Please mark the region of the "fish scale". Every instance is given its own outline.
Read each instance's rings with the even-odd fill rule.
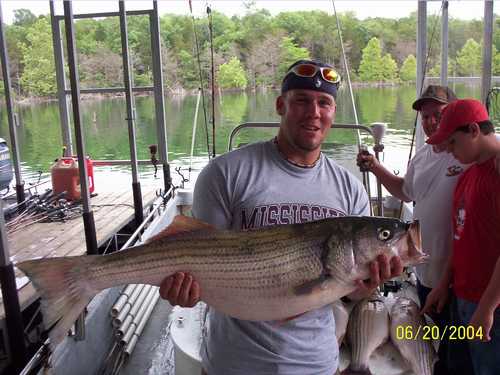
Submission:
[[[418,223],[408,225],[396,219],[369,217],[336,217],[309,223],[277,226],[245,231],[216,230],[192,218],[178,216],[168,228],[145,244],[108,255],[90,255],[32,260],[19,263],[18,267],[28,275],[42,298],[42,309],[46,326],[57,324],[50,334],[52,344],[59,342],[83,308],[97,292],[110,287],[127,284],[144,284],[159,285],[164,278],[177,272],[189,272],[199,284],[201,299],[213,308],[236,318],[250,320],[281,320],[324,306],[355,290],[355,281],[369,274],[369,261],[375,260],[379,254],[400,255],[406,264],[417,264],[425,258],[420,248],[420,236]],[[391,233],[390,238],[380,238],[381,229]]]
[[[347,337],[350,343],[351,351],[351,361],[349,366],[349,370],[362,372],[369,374],[369,358],[374,351],[389,338],[389,313],[382,300],[374,298],[361,301],[356,305],[350,315],[347,330]]]
[[[391,310],[391,337],[393,342],[415,373],[421,375],[432,375],[434,365],[437,360],[437,355],[431,341],[422,339],[422,335],[407,340],[398,336],[397,332],[398,328],[411,326],[415,334],[419,329],[423,331],[423,326],[427,324],[420,312],[418,305],[411,299],[404,297],[399,297],[395,302]]]

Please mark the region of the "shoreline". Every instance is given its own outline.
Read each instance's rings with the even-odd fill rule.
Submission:
[[[397,87],[402,86],[415,85],[415,82],[352,82],[352,87],[358,88],[375,87]],[[57,102],[58,98],[55,96],[43,97],[32,96],[30,97],[21,97],[14,101],[21,106],[27,106],[35,104],[40,104],[53,102]],[[125,93],[99,93],[89,94],[85,93],[80,95],[80,100],[84,101],[93,100],[116,99],[125,97]],[[254,88],[248,87],[245,89],[229,89],[221,90],[217,89],[217,94],[221,93],[240,93],[244,92],[249,93],[279,90],[278,86],[270,86],[268,87],[258,87]],[[174,90],[169,90],[168,86],[164,88],[170,97],[181,98],[188,96],[194,96],[198,94],[199,88],[187,89],[181,88]],[[449,84],[458,83],[462,83],[472,85],[477,84],[481,77],[457,77],[453,78],[449,78]],[[440,77],[426,77],[427,83],[434,83],[439,82]],[[134,93],[134,97],[143,97],[153,95],[149,92]],[[492,76],[492,82],[500,82],[500,76]],[[347,82],[343,82],[341,86],[346,86]],[[210,93],[210,90],[205,91]]]

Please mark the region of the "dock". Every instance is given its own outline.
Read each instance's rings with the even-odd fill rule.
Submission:
[[[45,222],[35,223],[25,228],[7,236],[11,259],[15,263],[30,259],[37,258],[84,255],[86,251],[86,244],[82,216],[60,222]],[[117,232],[134,219],[133,195],[131,187],[120,186],[115,190],[99,191],[97,195],[91,198],[91,205],[94,216],[97,238],[97,242],[99,247],[107,243]],[[37,294],[28,278],[16,267],[15,272],[20,305],[22,311],[38,298]],[[162,186],[160,180],[141,185],[144,209],[148,208],[156,198],[156,193]],[[4,321],[5,315],[3,300],[0,294],[0,321]]]

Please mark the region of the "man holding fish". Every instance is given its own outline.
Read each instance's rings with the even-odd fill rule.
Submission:
[[[33,259],[17,263],[17,267],[29,277],[40,296],[44,324],[49,330],[50,346],[55,347],[63,340],[78,316],[96,294],[105,289],[126,284],[161,285],[160,294],[174,304],[191,307],[201,299],[209,306],[207,334],[202,345],[203,368],[209,375],[270,374],[332,375],[338,369],[338,349],[331,303],[345,296],[360,298],[368,295],[382,282],[401,273],[403,266],[419,264],[427,258],[421,248],[419,222],[407,224],[397,219],[362,216],[368,214],[369,200],[360,182],[346,170],[321,153],[321,146],[335,117],[335,100],[340,78],[328,64],[306,60],[292,64],[282,83],[282,92],[275,104],[281,119],[280,129],[275,139],[250,145],[212,160],[199,176],[194,193],[193,218],[179,215],[164,230],[140,245],[107,255],[88,255]]]
[[[346,170],[321,153],[321,147],[335,118],[337,93],[341,76],[329,65],[317,61],[299,60],[290,67],[282,82],[281,94],[276,101],[276,110],[281,119],[278,135],[272,140],[251,145],[215,158],[201,173],[194,189],[193,215],[219,229],[248,230],[268,226],[301,223],[333,217],[368,215],[370,203],[361,183]],[[272,374],[333,375],[338,367],[338,352],[332,308],[328,305],[279,321],[254,321],[235,319],[210,307],[208,318],[208,333],[204,340],[201,351],[204,372],[209,375]],[[173,305],[194,306],[203,294],[202,288],[189,272],[179,272],[163,280],[159,293]],[[368,295],[381,283],[402,273],[402,262],[399,256],[381,255],[369,263],[365,281],[356,280],[357,290],[349,296],[355,299]],[[295,290],[297,294],[307,294],[323,288],[329,275],[322,282],[306,284]],[[379,232],[379,240],[387,240],[391,232]],[[357,238],[349,238],[351,242],[365,241]],[[330,276],[341,273],[332,272]]]

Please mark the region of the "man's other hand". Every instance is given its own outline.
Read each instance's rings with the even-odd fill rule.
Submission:
[[[377,257],[377,259],[369,264],[370,276],[368,280],[357,280],[358,289],[348,296],[350,299],[357,300],[369,297],[379,285],[393,278],[401,275],[403,271],[403,265],[399,256],[394,256],[389,259],[386,255],[382,254]]]
[[[189,273],[178,272],[173,275],[168,276],[161,282],[159,291],[161,298],[165,299],[173,306],[178,305],[182,307],[192,307],[198,303],[200,299],[200,289],[199,285]]]

